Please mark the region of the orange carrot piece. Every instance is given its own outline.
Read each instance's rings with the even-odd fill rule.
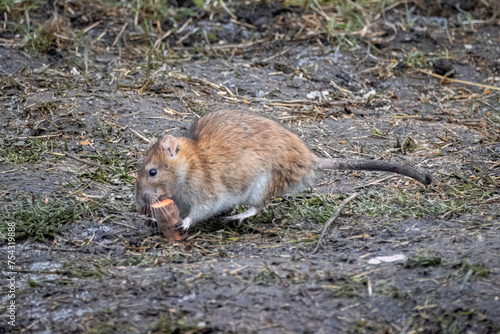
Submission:
[[[171,199],[165,199],[165,200],[158,202],[155,203],[151,205],[153,209],[154,208],[159,208],[164,206],[168,206],[175,202]]]

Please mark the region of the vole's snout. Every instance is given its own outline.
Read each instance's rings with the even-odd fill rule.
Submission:
[[[146,191],[138,190],[136,193],[136,209],[139,213],[147,215],[149,214],[149,208],[151,204],[152,204],[155,196],[153,193]]]

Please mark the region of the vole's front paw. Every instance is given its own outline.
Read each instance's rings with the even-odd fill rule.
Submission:
[[[175,230],[182,230],[183,228],[183,221],[180,221],[176,223],[175,226]]]
[[[187,231],[189,228],[191,224],[191,219],[188,217],[186,217],[186,218],[179,222],[175,224],[175,230],[182,230]]]
[[[157,223],[156,219],[149,217],[145,220],[145,225],[149,227],[157,227],[158,224]]]

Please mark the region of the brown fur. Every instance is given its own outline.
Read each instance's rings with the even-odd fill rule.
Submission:
[[[196,140],[191,147],[197,147],[198,151],[190,151],[188,156],[201,162],[196,166],[204,170],[204,183],[212,189],[217,188],[216,193],[226,189],[231,193],[244,191],[256,174],[271,171],[272,179],[267,188],[265,199],[269,199],[285,191],[290,187],[301,185],[306,181],[312,181],[312,161],[315,157],[310,152],[301,139],[275,122],[266,118],[251,114],[236,113],[231,111],[222,111],[205,116],[192,127],[191,136]]]

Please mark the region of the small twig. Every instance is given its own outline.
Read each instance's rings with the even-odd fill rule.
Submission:
[[[272,41],[272,39],[266,38],[262,38],[264,39],[260,39],[247,43],[231,44],[213,45],[214,50],[215,49],[242,49],[254,46],[258,44],[262,44],[263,43]],[[180,47],[172,47],[171,49],[175,51],[184,51],[193,50],[197,47],[189,46],[184,46]]]
[[[62,155],[66,156],[80,162],[85,164],[88,165],[96,167],[101,167],[98,164],[82,159],[72,155],[68,153],[63,153]]]
[[[325,224],[322,231],[319,239],[317,244],[315,248],[312,252],[311,254],[315,254],[319,249],[322,243],[322,241],[330,227],[331,224],[336,220],[344,206],[356,198],[360,193],[354,193],[342,202],[329,219]]]
[[[145,137],[141,134],[131,128],[128,128],[128,130],[129,130],[138,137],[145,141],[145,142],[149,143],[151,141]]]
[[[225,11],[226,11],[228,15],[230,15],[233,20],[237,20],[237,16],[232,12],[230,10],[226,5],[224,2],[225,1],[220,0],[220,2],[219,2]]]
[[[231,19],[230,22],[236,24],[255,30],[256,28],[256,27],[252,25],[245,22],[238,21],[237,19]]]
[[[456,79],[454,79],[442,76],[431,72],[426,70],[421,70],[420,68],[419,72],[438,78],[444,81],[445,82],[447,81],[469,85],[483,88],[500,91],[500,87],[499,87],[488,85],[472,82]]]
[[[156,48],[157,49],[159,45],[160,45],[162,41],[173,33],[175,29],[173,28],[169,30],[163,35],[159,38],[158,38],[154,44],[154,48]]]
[[[496,202],[500,202],[500,196],[494,196],[492,197],[484,200],[480,200],[472,202],[469,204],[472,205],[488,204]]]
[[[340,91],[345,97],[351,101],[351,100],[355,100],[355,98],[353,98],[353,93],[348,90],[340,87],[332,80],[331,82],[330,80],[330,84]],[[349,94],[349,95],[347,94],[348,92]]]
[[[182,33],[187,26],[193,21],[193,19],[191,16],[179,29],[176,33],[177,34],[178,34]]]
[[[396,175],[391,175],[385,178],[381,179],[359,186],[355,188],[357,189],[364,188],[369,186],[378,184],[383,182],[389,179],[396,177]]]
[[[94,28],[98,25],[103,22],[103,20],[99,20],[101,21],[98,21],[85,28],[83,31],[83,34],[87,33],[89,31]]]
[[[19,170],[20,169],[10,169],[12,170],[1,171],[0,174],[9,173]],[[0,198],[2,197],[1,195]]]
[[[263,62],[266,62],[275,58],[283,55],[293,49],[292,48],[292,47],[289,48],[284,50],[277,53],[272,56],[268,57],[263,60]]]
[[[12,80],[18,85],[24,88],[24,89],[28,89],[28,87],[24,84],[18,80],[17,80],[15,76],[14,76],[19,69],[15,72],[12,74],[10,74],[2,69],[0,69],[0,73],[1,72]],[[24,68],[22,72],[21,70],[21,74],[24,70]]]
[[[134,229],[138,229],[137,227],[129,225],[124,223],[111,221],[110,223],[115,224],[121,225]]]
[[[58,133],[58,134],[38,135],[40,136],[25,136],[17,137],[15,138],[19,140],[30,139],[48,138],[62,136],[62,133]]]
[[[115,46],[118,42],[120,38],[124,32],[127,26],[128,26],[128,22],[126,22],[123,26],[122,28],[115,39],[111,47],[115,47]]]

